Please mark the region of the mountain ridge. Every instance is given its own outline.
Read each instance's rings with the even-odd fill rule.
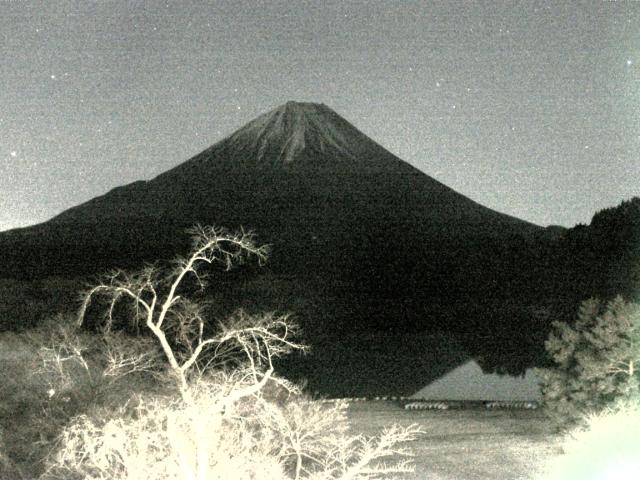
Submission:
[[[518,225],[525,229],[535,230],[541,227],[509,215],[491,210],[455,191],[402,160],[372,140],[327,106],[313,103],[289,102],[263,114],[197,155],[147,181],[140,181],[112,189],[103,195],[63,212],[52,219],[56,222],[81,220],[75,215],[107,202],[106,212],[95,211],[92,215],[98,216],[117,211],[110,204],[119,203],[134,216],[162,216],[176,205],[189,203],[192,194],[199,197],[201,202],[207,203],[206,196],[226,189],[230,195],[244,188],[236,177],[261,176],[267,181],[280,181],[282,188],[288,187],[282,178],[290,175],[290,188],[294,189],[304,182],[306,190],[330,189],[338,198],[341,194],[329,186],[333,183],[347,189],[357,188],[367,183],[384,183],[390,175],[401,180],[395,182],[401,190],[404,182],[419,190],[416,194],[442,199],[441,204],[457,205],[459,211],[474,211],[476,215],[500,218],[500,223]],[[325,185],[316,184],[304,179],[305,175],[323,177]],[[259,194],[261,187],[254,181],[245,181],[244,190],[249,185]],[[213,179],[223,175],[230,188]],[[350,176],[351,186],[340,181],[345,176]],[[365,196],[377,189],[367,185]]]

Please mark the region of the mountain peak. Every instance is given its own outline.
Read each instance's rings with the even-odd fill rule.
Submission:
[[[283,109],[290,111],[296,111],[296,110],[300,111],[309,110],[326,109],[331,110],[325,105],[321,103],[307,102],[301,102],[290,100],[284,104],[276,108],[276,110]]]
[[[282,115],[293,116],[303,115],[314,116],[341,117],[336,112],[326,105],[322,103],[290,101],[290,100],[271,111],[274,113],[278,113]]]
[[[225,140],[233,149],[252,153],[249,157],[258,164],[291,164],[305,157],[329,156],[334,159],[353,159],[358,156],[353,146],[362,142],[364,135],[335,112],[324,104],[289,101],[284,104],[258,117],[234,133]]]

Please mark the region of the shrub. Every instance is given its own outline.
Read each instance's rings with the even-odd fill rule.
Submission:
[[[21,471],[18,467],[13,461],[10,457],[8,453],[6,444],[4,440],[4,436],[2,428],[0,426],[0,478],[14,479],[16,480],[24,478],[24,476]]]
[[[74,417],[100,405],[111,409],[125,402],[135,390],[139,392],[151,387],[156,373],[142,368],[145,364],[138,362],[138,371],[120,362],[123,352],[131,359],[152,357],[159,349],[147,339],[127,337],[119,333],[101,337],[79,329],[74,318],[62,314],[45,320],[37,329],[17,334],[5,332],[0,337],[0,431],[4,431],[4,447],[0,452],[5,470],[10,463],[14,470],[23,470],[25,478],[36,478],[43,468],[43,460],[55,446],[57,437]],[[14,474],[4,473],[0,478],[22,478]]]
[[[311,401],[297,395],[280,404],[271,400],[254,396],[234,405],[221,417],[215,401],[223,395],[221,385],[233,385],[237,379],[219,378],[200,381],[192,386],[193,402],[188,404],[172,396],[138,398],[136,407],[111,413],[101,411],[79,417],[64,433],[62,440],[63,448],[58,451],[44,479],[85,479],[89,478],[134,480],[139,478],[168,479],[204,479],[227,478],[265,480],[294,479],[316,479],[379,478],[383,475],[411,471],[407,462],[393,463],[385,467],[374,463],[382,458],[407,453],[396,444],[415,438],[419,431],[415,426],[408,429],[391,428],[375,439],[349,435],[344,403],[326,404]]]
[[[640,358],[640,305],[625,302],[620,296],[605,305],[594,298],[583,302],[579,310],[577,321],[572,325],[555,321],[553,330],[545,344],[546,349],[556,364],[555,368],[539,370],[544,404],[549,414],[560,427],[581,420],[587,413],[599,411],[619,399],[632,398],[638,391],[639,384],[638,365]]]

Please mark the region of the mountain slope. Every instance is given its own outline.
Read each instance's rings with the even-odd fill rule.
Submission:
[[[229,203],[224,197],[257,203],[263,199],[284,196],[295,200],[296,196],[311,194],[313,198],[330,203],[356,201],[373,202],[396,200],[399,204],[387,204],[391,210],[421,206],[421,212],[413,212],[446,223],[458,220],[474,225],[487,223],[508,229],[531,230],[532,225],[487,209],[457,193],[402,161],[367,137],[328,107],[316,104],[288,102],[284,105],[260,116],[225,139],[180,165],[148,182],[139,182],[112,190],[108,194],[65,212],[55,219],[53,223],[84,221],[88,219],[113,215],[129,217],[157,216],[184,213],[189,204],[202,208],[218,202]],[[124,207],[115,211],[114,204]]]

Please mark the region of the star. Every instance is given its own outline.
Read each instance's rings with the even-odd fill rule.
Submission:
[[[10,156],[14,158],[17,157],[17,151],[13,150],[15,151],[11,151],[10,153]]]
[[[51,76],[50,74],[50,78],[53,80],[57,79],[56,78],[56,75],[52,74]]]
[[[626,61],[626,65],[629,66],[631,66],[633,62],[632,61],[631,59],[627,59]]]

